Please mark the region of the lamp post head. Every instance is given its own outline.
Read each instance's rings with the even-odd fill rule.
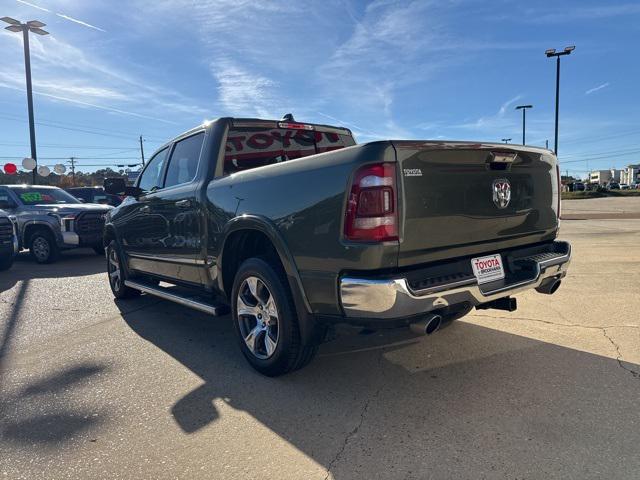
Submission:
[[[533,105],[520,105],[515,107],[516,110],[520,109],[524,109],[533,108]]]
[[[8,17],[2,17],[1,20],[10,25],[4,29],[14,32],[22,32],[28,30],[39,35],[46,35],[50,33],[40,28],[47,25],[37,20],[31,20],[26,23],[22,23],[14,18]]]

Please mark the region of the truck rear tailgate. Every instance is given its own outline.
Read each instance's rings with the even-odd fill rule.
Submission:
[[[394,141],[399,167],[400,184],[401,230],[398,265],[404,267],[464,255],[473,255],[553,239],[557,232],[558,186],[556,157],[548,150],[510,145],[455,142],[436,142]]]

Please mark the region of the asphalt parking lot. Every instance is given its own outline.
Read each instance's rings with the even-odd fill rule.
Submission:
[[[415,337],[403,332],[351,334],[323,346],[320,356],[307,368],[276,380],[259,376],[248,367],[234,341],[230,317],[214,318],[150,297],[115,303],[109,291],[102,258],[87,250],[66,253],[58,264],[40,266],[23,254],[11,270],[0,275],[0,476],[13,479],[66,478],[257,478],[302,479],[535,478],[640,478],[640,249],[640,219],[564,220],[560,237],[573,243],[574,257],[568,276],[554,297],[529,292],[519,296],[518,312],[477,311],[431,337]]]

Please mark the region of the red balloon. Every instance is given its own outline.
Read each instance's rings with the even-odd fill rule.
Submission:
[[[7,163],[4,165],[4,169],[5,173],[11,175],[16,174],[17,170],[17,166],[15,164],[11,163]]]

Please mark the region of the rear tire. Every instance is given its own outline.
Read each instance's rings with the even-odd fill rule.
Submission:
[[[298,319],[292,296],[285,273],[280,265],[262,258],[251,258],[242,263],[234,279],[231,299],[232,315],[234,327],[241,350],[250,365],[261,374],[268,376],[279,376],[300,368],[309,363],[318,351],[318,345],[302,345],[301,340]]]
[[[134,298],[135,297],[140,296],[141,292],[139,290],[133,289],[125,285],[126,275],[124,269],[122,268],[123,264],[122,257],[116,241],[112,240],[107,247],[106,252],[107,270],[110,287],[115,298],[120,299]]]
[[[37,263],[44,264],[52,263],[58,260],[60,254],[60,250],[52,233],[47,230],[38,230],[32,234],[29,241],[29,245],[30,253]]]

